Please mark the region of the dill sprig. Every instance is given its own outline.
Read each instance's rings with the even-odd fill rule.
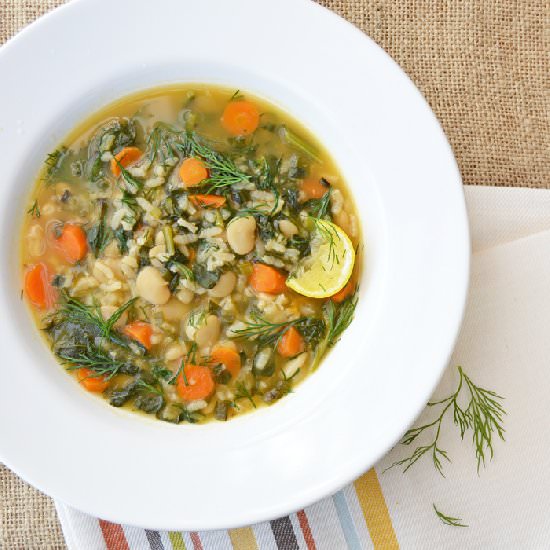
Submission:
[[[251,403],[254,408],[258,408],[254,400],[252,395],[248,389],[242,382],[236,384],[237,391],[234,398],[234,402],[240,399],[247,399]]]
[[[71,364],[67,368],[67,370],[76,370],[82,368],[86,368],[94,371],[94,377],[105,377],[106,380],[110,380],[119,373],[135,374],[135,367],[126,360],[120,360],[115,358],[108,352],[97,346],[87,345],[89,346],[81,346],[59,350],[56,353],[63,362]]]
[[[238,337],[253,340],[261,347],[273,344],[279,340],[290,327],[307,320],[307,318],[303,317],[296,319],[278,323],[273,323],[260,316],[257,312],[253,312],[251,316],[252,321],[245,321],[246,328],[233,331]]]
[[[330,265],[330,269],[333,269],[334,264],[340,264],[341,259],[336,250],[337,243],[341,241],[341,237],[333,226],[327,223],[323,223],[323,221],[316,217],[309,216],[309,219],[313,221],[315,228],[323,241],[328,245],[328,251],[326,260]]]
[[[138,298],[132,298],[120,307],[106,320],[102,316],[98,305],[88,306],[77,299],[69,296],[64,292],[64,302],[58,310],[53,314],[53,318],[89,327],[97,335],[110,340],[115,343],[124,347],[128,347],[126,341],[121,337],[115,334],[113,330],[114,326],[121,317],[135,302]]]
[[[217,189],[223,189],[238,183],[249,182],[251,177],[240,170],[228,156],[216,151],[207,145],[195,135],[189,135],[188,137],[191,148],[194,155],[201,157],[210,172],[209,177],[201,184],[209,185],[208,194]]]
[[[319,219],[324,218],[328,216],[329,212],[331,193],[330,187],[325,194],[319,199],[310,199],[307,204],[310,210],[313,217]]]
[[[113,157],[119,168],[121,172],[122,179],[124,180],[126,190],[130,193],[136,195],[143,187],[143,183],[132,176],[130,173],[121,163],[116,157]]]
[[[50,182],[59,169],[64,159],[68,152],[67,148],[63,146],[59,149],[57,149],[52,152],[48,154],[44,162],[46,166],[46,170],[45,177],[46,181]]]
[[[344,332],[350,325],[354,317],[358,299],[355,294],[345,300],[337,307],[332,300],[328,300],[324,305],[323,309],[328,329],[327,336],[327,347],[332,347],[338,342]]]
[[[188,156],[190,151],[190,145],[188,141],[186,132],[168,124],[160,122],[156,124],[154,128],[149,135],[147,139],[147,147],[149,160],[152,164],[158,156],[163,164],[167,158],[179,158],[178,150],[185,156]]]
[[[431,422],[408,430],[401,440],[401,445],[410,445],[423,433],[431,429],[435,430],[430,443],[416,447],[411,455],[390,465],[386,470],[390,469],[396,466],[403,466],[405,472],[424,456],[431,456],[433,464],[440,474],[444,476],[442,468],[442,459],[450,460],[446,451],[438,446],[442,422],[448,412],[452,411],[454,424],[459,428],[462,440],[467,431],[471,430],[476,456],[478,473],[482,463],[485,467],[486,458],[492,459],[494,454],[494,436],[504,440],[503,418],[506,413],[500,402],[504,398],[494,392],[478,386],[464,373],[462,367],[458,366],[459,380],[456,391],[445,399],[428,403],[428,407],[443,406],[442,410],[437,418]],[[468,395],[468,406],[462,407],[459,403],[459,398],[464,390]]]
[[[41,214],[39,206],[37,200],[35,200],[27,212],[29,214],[33,217],[36,218],[40,218]]]
[[[435,504],[432,504],[434,510],[437,516],[443,524],[458,527],[468,527],[467,524],[462,523],[463,520],[459,518],[448,516],[444,514],[438,510]]]

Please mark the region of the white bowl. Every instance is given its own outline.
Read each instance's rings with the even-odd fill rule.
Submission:
[[[204,0],[200,1],[155,0],[77,0],[34,23],[0,50],[0,266],[0,349],[0,458],[5,464],[42,491],[81,510],[109,520],[151,528],[189,530],[233,527],[284,515],[338,490],[372,465],[394,443],[424,405],[447,362],[461,322],[468,283],[470,240],[459,172],[441,128],[423,98],[399,67],[376,45],[348,23],[309,0]],[[79,121],[103,105],[129,92],[159,84],[192,81],[219,83],[253,92],[283,107],[312,129],[333,154],[353,191],[362,219],[366,250],[360,300],[354,323],[321,367],[289,396],[273,406],[225,423],[174,426],[119,411],[80,390],[49,353],[20,298],[19,231],[30,188],[44,158]]]

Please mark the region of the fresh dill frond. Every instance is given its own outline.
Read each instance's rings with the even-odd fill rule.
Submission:
[[[178,369],[174,375],[168,380],[168,384],[171,385],[175,385],[180,374],[183,374],[186,385],[188,385],[187,380],[184,373],[185,361],[183,358]]]
[[[327,346],[331,347],[335,345],[341,337],[343,333],[350,325],[353,320],[358,300],[355,294],[354,295],[346,299],[337,307],[332,300],[328,300],[323,307],[328,330],[327,337]]]
[[[255,312],[253,312],[250,321],[245,321],[246,328],[235,330],[235,334],[240,338],[244,338],[255,341],[259,347],[267,346],[277,342],[288,329],[305,318],[301,318],[294,320],[287,321],[279,323],[273,323],[265,319]]]
[[[244,99],[245,96],[241,93],[240,89],[237,89],[233,94],[230,99],[229,101],[238,101]]]
[[[329,216],[329,212],[331,195],[331,191],[330,186],[323,196],[319,199],[311,199],[307,201],[307,205],[313,217],[318,219],[325,218]]]
[[[190,346],[189,350],[186,356],[186,361],[192,363],[196,363],[196,354],[198,350],[198,345],[196,342],[192,342]]]
[[[239,169],[229,157],[215,150],[207,145],[195,135],[189,135],[188,137],[193,154],[201,158],[210,172],[209,177],[201,184],[209,186],[207,193],[210,193],[216,189],[223,189],[238,183],[249,182],[252,178]]]
[[[120,169],[122,178],[124,181],[126,189],[128,192],[135,195],[143,188],[143,183],[132,176],[130,173],[121,163],[115,156],[114,159]]]
[[[82,368],[86,368],[94,371],[94,377],[104,377],[108,380],[121,373],[131,374],[135,374],[137,369],[126,360],[120,360],[115,358],[108,352],[97,346],[89,345],[85,347],[76,347],[58,350],[56,354],[64,363],[69,364],[66,370],[76,370]]]
[[[108,336],[111,332],[116,324],[125,312],[137,301],[137,297],[136,297],[129,300],[117,309],[104,323],[103,332],[104,336]]]
[[[234,402],[240,399],[247,399],[251,403],[254,408],[258,408],[254,400],[252,395],[246,386],[242,382],[238,382],[236,386],[237,391],[234,398]]]
[[[446,525],[457,527],[468,527],[467,524],[462,523],[463,520],[459,518],[448,516],[444,514],[438,510],[435,504],[432,504],[434,510],[438,518]]]
[[[180,153],[184,156],[189,156],[191,147],[187,137],[186,132],[166,123],[158,122],[147,138],[147,153],[151,164],[158,157],[163,164],[169,158],[178,158]]]
[[[506,413],[501,403],[504,398],[494,392],[478,386],[465,374],[461,366],[458,366],[459,380],[456,391],[448,397],[438,401],[428,403],[429,407],[441,406],[442,410],[437,418],[431,422],[408,430],[401,440],[401,445],[411,445],[421,434],[432,432],[431,440],[425,445],[418,446],[411,455],[390,465],[386,470],[390,469],[396,466],[403,466],[404,473],[425,455],[431,456],[433,464],[440,474],[444,476],[442,468],[442,457],[450,462],[447,452],[440,448],[438,444],[443,420],[449,411],[452,411],[453,422],[459,429],[462,440],[468,431],[472,430],[472,440],[474,444],[478,473],[481,466],[486,464],[486,459],[492,459],[494,454],[494,440],[496,436],[504,441],[504,433],[503,420]],[[459,404],[462,391],[467,394],[468,405],[464,407]]]
[[[332,270],[335,264],[339,265],[341,260],[341,259],[336,250],[337,244],[341,239],[341,237],[336,229],[330,223],[323,223],[323,221],[310,215],[309,218],[313,223],[316,230],[324,243],[328,244],[328,251],[326,260]]]
[[[136,383],[136,389],[142,389],[156,394],[164,397],[164,392],[160,389],[146,382],[142,379],[140,378]]]
[[[60,147],[62,148],[57,149],[52,152],[48,154],[44,162],[46,166],[45,177],[46,181],[51,181],[53,177],[57,172],[60,168],[63,161],[68,153],[68,149],[64,146]]]
[[[37,200],[35,200],[27,212],[29,214],[33,217],[36,218],[40,218],[41,214],[39,206]]]
[[[89,306],[63,292],[64,301],[58,310],[51,317],[60,321],[70,322],[88,329],[94,335],[105,338],[115,343],[124,347],[129,347],[124,339],[115,333],[113,329],[116,323],[127,309],[128,310],[135,302],[138,298],[133,298],[124,304],[119,308],[105,321],[97,305]]]
[[[176,273],[182,278],[191,281],[193,281],[195,278],[194,274],[191,268],[181,263],[174,260],[170,260],[166,265],[171,272]]]

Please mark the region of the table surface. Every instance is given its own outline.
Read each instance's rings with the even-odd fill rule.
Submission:
[[[396,60],[421,90],[441,122],[455,153],[465,184],[550,188],[550,97],[548,93],[550,61],[544,36],[544,21],[549,14],[546,0],[461,0],[457,3],[434,0],[318,0],[324,5],[341,15],[363,30]],[[65,545],[52,501],[20,480],[0,464],[0,549],[64,549]],[[61,4],[64,0],[0,0],[0,44],[45,12]]]

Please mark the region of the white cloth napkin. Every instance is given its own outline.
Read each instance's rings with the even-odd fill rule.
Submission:
[[[434,395],[434,399],[445,397],[454,391],[457,381],[456,365],[461,365],[474,382],[504,396],[506,441],[495,443],[495,457],[477,474],[474,450],[469,435],[461,442],[458,430],[449,419],[443,426],[441,444],[453,462],[444,464],[445,479],[436,472],[430,459],[425,457],[405,474],[396,468],[382,474],[387,466],[408,455],[408,449],[398,445],[375,468],[389,514],[394,537],[402,548],[530,548],[550,548],[550,352],[550,190],[478,187],[465,187],[473,244],[471,288],[463,329],[448,368]],[[188,548],[213,549],[229,546],[245,548],[314,548],[321,549],[389,547],[377,541],[372,530],[359,526],[361,518],[353,514],[352,496],[345,489],[354,525],[344,525],[319,512],[329,509],[328,499],[307,509],[309,538],[300,518],[300,526],[292,519],[296,533],[302,529],[289,546],[265,535],[262,526],[255,526],[249,546],[227,535],[195,537],[183,536]],[[70,550],[107,548],[95,520],[58,502],[56,506]],[[177,547],[179,543],[169,534],[152,535],[133,528],[124,528],[130,549]],[[443,525],[435,515],[432,502],[447,515],[460,517],[469,527],[462,528]],[[427,409],[414,424],[418,425],[434,418],[434,409]],[[345,533],[354,528],[355,540]]]

